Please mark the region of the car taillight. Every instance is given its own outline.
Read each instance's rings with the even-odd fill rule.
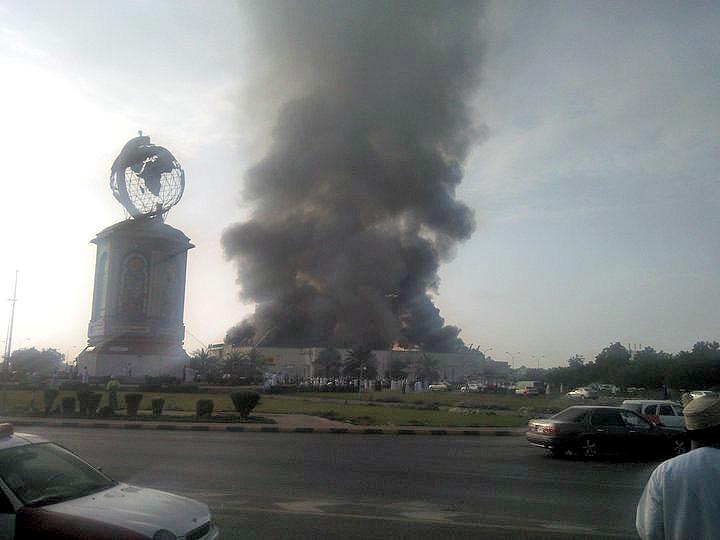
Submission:
[[[543,433],[548,434],[554,434],[558,432],[558,431],[557,427],[553,425],[548,425],[550,426],[544,426],[543,429]]]

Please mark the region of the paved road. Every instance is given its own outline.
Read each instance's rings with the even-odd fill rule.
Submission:
[[[357,538],[380,537],[405,538],[521,538],[634,537],[634,507],[655,462],[611,461],[584,462],[571,459],[553,460],[541,450],[529,447],[522,437],[482,437],[470,438],[415,436],[161,432],[52,428],[24,428],[52,439],[74,450],[119,480],[174,491],[206,501],[212,507],[226,538]]]

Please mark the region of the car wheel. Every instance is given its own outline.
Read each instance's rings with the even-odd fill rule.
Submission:
[[[679,437],[672,440],[671,444],[672,454],[677,456],[678,455],[682,455],[688,451],[688,444],[686,440],[680,437]]]
[[[581,440],[580,445],[578,450],[578,454],[582,457],[586,459],[591,459],[596,457],[598,452],[597,445],[596,441],[591,438],[585,438]]]

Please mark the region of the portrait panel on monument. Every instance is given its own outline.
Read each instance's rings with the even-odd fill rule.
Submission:
[[[131,253],[125,257],[122,266],[120,296],[120,307],[119,312],[120,316],[128,320],[139,320],[143,319],[146,313],[148,277],[148,265],[147,261],[143,255],[139,253]]]

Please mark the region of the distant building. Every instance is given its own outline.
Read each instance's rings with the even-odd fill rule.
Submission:
[[[426,353],[433,357],[437,363],[439,379],[451,382],[460,382],[471,376],[475,376],[487,379],[505,379],[511,374],[508,362],[499,362],[487,358],[479,352],[463,352],[461,353]],[[314,372],[313,361],[323,349],[319,348],[257,347],[260,354],[269,361],[268,371],[278,374],[281,379],[301,379],[322,375]],[[383,378],[390,370],[392,358],[411,363],[424,354],[418,350],[396,350],[391,351],[387,350],[374,350],[379,378]],[[249,351],[250,347],[237,347],[229,344],[209,346],[209,352],[222,358],[235,351]],[[337,349],[344,355],[344,349]]]

